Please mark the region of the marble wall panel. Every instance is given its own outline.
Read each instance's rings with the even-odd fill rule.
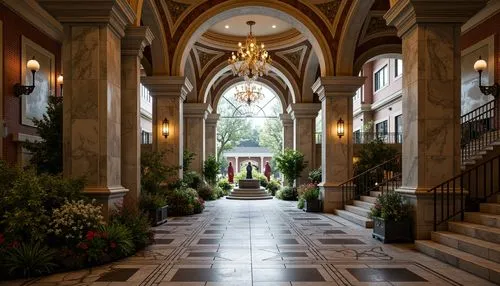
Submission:
[[[308,163],[307,167],[302,171],[300,179],[297,179],[297,186],[308,182],[308,174],[314,167],[314,163],[316,147],[315,138],[315,118],[296,118],[294,123],[295,133],[295,143],[294,149],[300,151],[304,156],[304,158]]]
[[[185,149],[196,154],[191,164],[191,169],[201,174],[203,169],[203,163],[205,159],[205,141],[204,143],[205,135],[205,122],[204,118],[200,116],[201,117],[186,117],[184,122],[185,126]]]

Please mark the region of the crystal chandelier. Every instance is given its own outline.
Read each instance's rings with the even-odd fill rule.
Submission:
[[[236,89],[234,96],[237,101],[243,103],[250,105],[263,99],[264,98],[264,94],[262,92],[262,87],[258,87],[250,82],[245,82],[245,83],[241,88],[241,90],[238,86],[234,89]]]
[[[267,75],[269,67],[272,61],[270,56],[264,47],[264,44],[258,45],[256,39],[252,33],[252,26],[256,24],[253,20],[246,23],[251,27],[244,46],[241,42],[237,43],[239,48],[237,52],[233,52],[228,61],[231,66],[234,75],[244,76],[246,80],[254,80],[260,76]]]

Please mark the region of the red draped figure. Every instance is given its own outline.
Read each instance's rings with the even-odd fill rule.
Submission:
[[[235,183],[233,182],[234,176],[234,170],[232,164],[232,162],[229,162],[228,171],[229,183]]]
[[[268,161],[267,163],[266,161],[265,167],[264,174],[268,181],[269,183],[271,174],[272,170],[271,172],[271,168]]]

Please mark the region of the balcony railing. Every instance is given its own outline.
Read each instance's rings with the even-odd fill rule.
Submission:
[[[403,134],[400,132],[387,133],[365,132],[355,132],[353,137],[354,139],[354,144],[366,144],[371,142],[377,139],[381,140],[383,143],[388,144],[401,144],[403,140]]]

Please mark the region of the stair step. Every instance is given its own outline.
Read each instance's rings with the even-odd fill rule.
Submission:
[[[463,270],[493,282],[496,283],[500,283],[500,265],[494,262],[450,247],[430,240],[417,240],[415,243],[416,248],[420,251],[441,261],[445,262]]]
[[[498,228],[481,225],[472,223],[464,222],[448,222],[448,230],[452,232],[462,234],[471,237],[495,243],[500,243],[500,229]]]
[[[480,212],[484,213],[493,214],[500,214],[500,204],[494,203],[481,203],[480,206]]]
[[[345,210],[353,213],[360,216],[368,218],[369,216],[370,210],[369,210],[359,207],[351,205],[346,205],[345,208]]]
[[[489,242],[483,240],[470,237],[460,234],[444,231],[430,233],[433,241],[434,241],[448,246],[495,262],[500,263],[500,245],[495,243]]]
[[[376,197],[366,196],[361,196],[360,199],[361,197],[361,201],[371,203],[375,204],[373,203],[375,203],[377,199]]]
[[[358,200],[355,200],[354,202],[353,200],[353,205],[355,206],[369,210],[373,207],[374,207],[374,203]]]
[[[375,197],[377,197],[382,194],[381,192],[377,191],[370,191],[370,196]]]
[[[273,199],[273,197],[271,196],[263,196],[245,197],[233,196],[229,195],[231,196],[226,196],[226,199],[237,200],[262,200]]]
[[[466,222],[483,225],[491,227],[500,228],[500,215],[496,215],[477,212],[465,212],[464,217],[465,222]]]
[[[361,216],[358,215],[345,210],[335,210],[335,214],[349,221],[364,227],[367,228],[373,228],[373,222],[371,219]]]

